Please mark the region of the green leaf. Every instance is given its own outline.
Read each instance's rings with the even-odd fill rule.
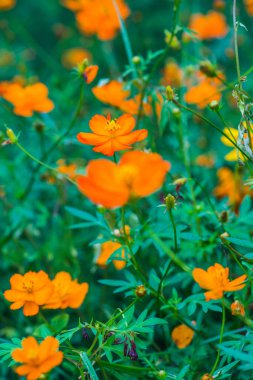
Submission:
[[[92,364],[87,355],[85,352],[82,352],[80,355],[81,358],[85,367],[88,371],[89,375],[91,379],[92,380],[99,380],[99,379],[94,369]]]
[[[55,317],[51,320],[51,325],[55,333],[57,333],[59,332],[67,326],[69,319],[69,315],[65,313],[66,314],[62,314]]]
[[[234,244],[242,247],[251,248],[253,249],[253,242],[248,240],[245,240],[229,237],[227,238],[226,239],[226,240]]]

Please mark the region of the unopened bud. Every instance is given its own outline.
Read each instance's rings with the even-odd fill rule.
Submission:
[[[177,108],[173,108],[172,111],[172,113],[175,118],[178,118],[179,117],[181,113],[180,109],[176,107]]]
[[[219,102],[215,100],[214,100],[210,102],[209,106],[212,110],[217,111],[215,110],[219,110]]]
[[[167,378],[167,374],[164,370],[160,370],[157,374],[157,379],[161,380],[165,380]]]
[[[136,287],[135,292],[136,296],[140,298],[143,298],[146,294],[146,289],[144,285],[140,285]]]
[[[136,65],[139,65],[141,62],[141,58],[139,56],[135,56],[132,58],[132,62]]]
[[[230,307],[231,309],[232,316],[233,315],[237,315],[237,316],[239,315],[244,316],[245,314],[245,310],[243,304],[242,304],[237,300],[233,302]]]
[[[210,380],[215,379],[209,374],[208,373],[204,374],[201,378],[201,380]]]
[[[226,240],[230,235],[229,236],[228,232],[225,232],[221,234],[220,237],[221,241],[224,243],[226,242]]]
[[[165,43],[170,47],[173,49],[179,49],[180,47],[180,43],[177,37],[172,35],[172,33],[167,30],[165,30]]]
[[[16,143],[18,140],[17,136],[15,134],[12,129],[9,129],[9,127],[6,131],[6,133],[9,139],[12,144],[16,144]]]
[[[165,199],[165,204],[168,211],[169,211],[174,208],[175,208],[176,203],[176,199],[172,194],[168,194],[165,198],[164,201]]]
[[[168,100],[170,101],[174,100],[175,96],[174,92],[171,86],[167,86],[166,89],[166,95]]]
[[[42,133],[44,131],[45,127],[45,125],[42,121],[38,120],[34,122],[33,125],[33,126],[38,133]]]
[[[215,77],[216,75],[216,71],[214,65],[209,61],[201,61],[199,67],[200,67],[200,71],[206,75],[206,76],[211,77]]]

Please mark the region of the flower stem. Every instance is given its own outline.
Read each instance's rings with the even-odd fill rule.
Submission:
[[[225,325],[226,316],[225,315],[225,309],[224,298],[222,298],[222,321],[220,333],[219,345],[223,344],[222,343],[224,331]],[[216,369],[219,362],[220,356],[220,347],[218,347],[217,356],[214,364],[210,374],[210,378],[213,375]]]
[[[238,43],[238,34],[237,36],[238,28],[238,24],[236,18],[236,5],[237,1],[235,0],[233,0],[233,21],[234,39],[234,44],[235,56],[236,64],[237,76],[239,88],[241,91],[241,82],[240,77],[241,79],[240,72],[240,64],[239,60]]]

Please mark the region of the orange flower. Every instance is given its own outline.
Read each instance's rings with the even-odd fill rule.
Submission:
[[[182,349],[188,346],[191,342],[193,338],[194,334],[194,330],[193,330],[186,325],[185,324],[181,324],[173,329],[171,336],[173,341],[177,346],[180,349]]]
[[[39,311],[39,307],[45,304],[48,300],[52,294],[53,290],[53,286],[48,276],[44,271],[34,272],[29,271],[25,275],[15,274],[10,278],[11,290],[4,291],[4,297],[9,301],[14,303],[10,306],[11,310],[19,309],[23,307],[23,312],[25,316],[31,316],[36,315]]]
[[[182,79],[182,71],[176,63],[172,61],[168,61],[170,62],[167,62],[163,71],[163,77],[161,83],[165,86],[169,85],[173,87],[178,87],[181,85]]]
[[[232,316],[233,315],[239,315],[244,316],[245,314],[245,310],[243,305],[237,300],[233,302],[230,307],[231,307]]]
[[[91,60],[91,54],[86,50],[82,48],[76,47],[78,48],[73,48],[66,51],[64,53],[62,57],[62,65],[68,69],[72,69],[79,64],[85,59]]]
[[[71,164],[67,165],[64,159],[61,159],[57,161],[57,165],[58,165],[57,171],[61,174],[63,174],[69,177],[69,178],[74,180],[76,176],[77,165],[75,164]]]
[[[2,11],[8,10],[12,8],[16,5],[16,0],[1,0],[0,3],[0,11],[1,11],[4,10]]]
[[[243,275],[232,281],[229,281],[228,277],[229,273],[229,268],[225,268],[221,265],[215,262],[214,266],[210,266],[207,271],[200,268],[195,268],[192,273],[194,280],[198,283],[201,288],[208,289],[208,292],[205,292],[206,301],[219,299],[223,297],[223,292],[228,291],[228,292],[235,291],[239,290],[245,287],[246,284],[242,282],[244,282],[247,276]]]
[[[217,171],[218,179],[219,177],[219,182],[218,186],[214,189],[214,193],[216,197],[221,198],[228,197],[229,203],[237,209],[246,194],[252,195],[252,192],[249,191],[249,187],[245,186],[243,183],[242,177],[238,171],[234,173],[231,169],[225,167],[221,168]]]
[[[208,155],[202,154],[203,155],[199,155],[196,159],[196,164],[203,167],[210,168],[214,167],[214,165],[215,161],[213,156],[212,155]]]
[[[121,82],[116,80],[113,80],[101,85],[97,86],[92,89],[92,91],[96,98],[102,102],[110,105],[119,108],[123,101],[124,101],[129,97],[130,93],[130,91],[124,89],[124,83]]]
[[[216,82],[208,78],[205,79],[198,84],[192,87],[186,92],[185,97],[185,101],[190,104],[196,104],[199,108],[203,108],[209,104],[214,100],[219,101],[221,98],[221,94],[219,91],[219,87]]]
[[[120,28],[120,25],[117,13],[113,3],[111,0],[64,0],[63,3],[65,6],[75,12],[76,12],[76,17],[79,28],[84,34],[89,35],[96,35],[101,40],[109,40],[115,37],[117,33]],[[122,19],[124,20],[128,17],[130,13],[129,9],[123,0],[117,0],[117,5]]]
[[[37,83],[29,86],[23,87],[19,84],[13,84],[9,86],[3,95],[4,99],[8,101],[13,104],[14,108],[14,113],[18,115],[27,117],[32,116],[34,112],[46,113],[51,111],[55,107],[52,101],[48,99],[48,89],[43,83]]]
[[[75,308],[79,308],[83,302],[86,295],[88,291],[88,287],[89,287],[87,283],[83,283],[79,284],[76,280],[72,280],[70,274],[66,272],[59,272],[52,281],[54,288],[54,292],[50,298],[48,299],[44,308],[49,309],[58,309],[56,308],[64,309],[68,307]]]
[[[101,251],[99,256],[96,261],[97,265],[98,265],[104,268],[107,264],[108,259],[113,255],[115,251],[121,248],[122,246],[120,243],[112,241],[108,241],[101,244]],[[112,262],[117,270],[121,270],[122,269],[126,266],[126,262],[123,260],[113,260]],[[122,248],[121,253],[114,257],[125,259],[125,252]]]
[[[250,16],[253,16],[253,0],[244,0],[244,3],[247,11]]]
[[[39,344],[34,337],[30,337],[23,339],[22,344],[22,348],[18,348],[12,351],[12,357],[16,362],[23,363],[14,370],[20,376],[26,376],[26,380],[37,380],[57,366],[60,365],[63,359],[63,353],[60,351],[58,351],[59,346],[59,342],[55,337],[48,336]]]
[[[104,84],[93,87],[92,91],[96,98],[102,102],[108,104],[112,106],[120,109],[124,112],[131,113],[129,114],[137,115],[139,112],[141,100],[141,96],[142,95],[138,94],[132,98],[129,98],[130,94],[130,91],[124,88],[124,83],[116,80],[112,80]],[[150,114],[152,110],[151,106],[145,101],[143,101],[143,112],[146,114]]]
[[[124,154],[118,165],[108,160],[103,159],[91,160],[87,167],[87,176],[77,176],[78,189],[82,192],[93,202],[108,208],[113,208],[123,206],[132,198],[136,198],[148,196],[159,189],[164,181],[166,174],[170,168],[169,162],[163,160],[159,154],[153,153],[147,153],[139,151],[133,151]]]
[[[84,70],[83,75],[84,78],[86,83],[89,84],[96,78],[99,67],[96,65],[90,65]]]
[[[218,12],[214,11],[210,11],[207,15],[200,14],[196,14],[191,17],[189,28],[196,32],[199,39],[208,39],[221,38],[225,36],[228,32],[228,27],[225,19],[223,15]]]
[[[104,155],[111,156],[117,151],[125,150],[130,149],[132,144],[143,140],[146,138],[148,133],[146,129],[137,130],[131,133],[135,126],[135,119],[130,115],[125,114],[118,118],[119,119],[112,120],[109,114],[106,119],[103,115],[96,115],[90,120],[89,125],[93,133],[78,133],[77,138],[81,143],[95,146],[94,151],[103,153]]]

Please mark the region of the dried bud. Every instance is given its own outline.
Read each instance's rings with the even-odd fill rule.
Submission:
[[[140,285],[136,287],[135,292],[136,296],[140,298],[143,298],[146,294],[146,289],[144,285]]]
[[[166,95],[168,100],[170,101],[174,100],[175,96],[174,92],[171,86],[167,86],[166,89]]]
[[[165,199],[165,204],[168,211],[169,211],[174,208],[175,208],[176,200],[176,199],[172,194],[168,194],[165,198],[164,201]]]
[[[201,72],[205,74],[207,76],[213,78],[211,77],[216,77],[216,71],[214,65],[209,61],[201,61],[199,67]]]
[[[221,222],[224,223],[226,223],[228,220],[228,212],[227,211],[223,211],[220,213],[220,217],[219,217]]]
[[[245,314],[245,310],[243,304],[242,304],[237,300],[233,302],[230,307],[231,309],[232,316],[233,315],[237,315],[237,316],[239,315],[244,316]]]
[[[41,121],[40,120],[36,120],[33,124],[33,127],[38,133],[42,133],[43,132],[45,128],[45,124]]]

